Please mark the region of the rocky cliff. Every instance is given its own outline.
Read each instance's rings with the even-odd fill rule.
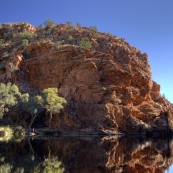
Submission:
[[[171,132],[173,109],[173,105],[167,100],[160,95],[160,86],[151,79],[151,71],[147,54],[142,52],[134,47],[130,46],[123,38],[119,38],[110,34],[101,33],[89,28],[77,26],[69,26],[65,24],[61,24],[52,26],[48,26],[44,28],[36,27],[26,23],[19,23],[15,24],[3,24],[0,29],[0,34],[2,39],[0,53],[0,81],[3,82],[11,81],[18,85],[21,91],[33,94],[37,93],[45,88],[52,87],[57,87],[59,90],[59,94],[67,99],[68,103],[63,111],[60,115],[54,115],[50,126],[56,128],[62,131],[70,132],[93,133],[91,134],[106,133],[111,134],[122,133],[126,133],[167,132]],[[21,33],[24,30],[37,36],[29,38],[29,43],[25,44],[16,39],[16,35]],[[81,51],[80,42],[82,38],[87,38],[92,44],[92,48]],[[14,72],[11,69],[13,65],[19,69]],[[45,119],[45,124],[49,126],[49,118]]]

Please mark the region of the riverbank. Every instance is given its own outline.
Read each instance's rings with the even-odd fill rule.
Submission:
[[[36,138],[43,137],[47,138],[52,137],[54,138],[62,136],[86,136],[115,136],[120,137],[125,136],[130,137],[128,136],[135,137],[154,138],[173,138],[173,132],[171,131],[147,131],[144,133],[119,133],[115,132],[115,133],[104,132],[102,131],[98,132],[90,131],[82,131],[84,132],[78,131],[70,131],[72,132],[67,131],[63,131],[53,128],[47,128],[49,127],[41,128],[24,128],[21,126],[1,126],[0,129],[0,142],[7,142],[12,141],[19,142],[25,138],[36,137]]]
[[[1,126],[0,129],[0,142],[7,142],[11,141],[20,142],[26,137],[26,132],[24,128],[20,126]]]

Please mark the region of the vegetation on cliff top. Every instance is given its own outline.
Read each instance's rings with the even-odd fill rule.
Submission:
[[[63,45],[65,44],[69,44],[77,46],[81,49],[81,52],[84,52],[85,49],[91,49],[92,47],[92,43],[91,39],[94,38],[99,38],[99,35],[98,30],[96,26],[92,26],[88,27],[88,33],[85,37],[77,38],[69,33],[78,28],[80,33],[82,28],[87,28],[85,27],[81,27],[81,25],[78,21],[74,27],[72,23],[73,22],[69,21],[68,21],[64,24],[66,28],[64,29],[62,33],[60,33],[58,37],[54,35],[56,35],[57,28],[58,26],[52,19],[48,18],[48,19],[44,21],[44,25],[40,25],[36,27],[36,28],[31,25],[26,22],[20,23],[9,23],[1,24],[0,27],[0,56],[4,54],[4,52],[7,56],[12,50],[17,48],[18,49],[22,51],[24,51],[26,46],[33,43],[37,43],[49,40],[50,41],[55,44],[55,48],[57,44]],[[33,27],[33,30],[29,30],[32,28]]]

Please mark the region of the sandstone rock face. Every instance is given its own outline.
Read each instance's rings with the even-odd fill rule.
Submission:
[[[50,28],[40,29],[35,29],[39,39],[39,43],[32,42],[21,51],[20,47],[16,50],[13,63],[17,65],[19,69],[15,74],[15,82],[23,92],[36,93],[40,90],[50,87],[57,87],[59,90],[59,94],[67,99],[68,103],[63,111],[60,115],[54,115],[50,126],[63,131],[87,133],[106,133],[110,134],[121,133],[145,133],[151,131],[162,131],[166,132],[171,131],[171,127],[173,111],[173,105],[160,95],[160,86],[151,79],[151,70],[148,62],[148,58],[147,54],[143,53],[139,50],[131,46],[123,39],[119,39],[109,34],[94,32],[87,28],[79,27],[68,28],[64,23],[56,26],[49,36],[42,34],[48,32]],[[88,37],[92,43],[92,49],[81,52],[79,44],[82,37]],[[68,37],[70,34],[73,38],[73,42],[68,45]],[[44,124],[50,125],[47,117]],[[9,60],[3,60],[2,62],[9,62]],[[57,44],[60,44],[59,48],[57,50]],[[20,56],[23,50],[23,57]],[[48,41],[43,40],[47,37]]]

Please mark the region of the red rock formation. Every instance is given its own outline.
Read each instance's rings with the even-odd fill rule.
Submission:
[[[147,54],[143,54],[137,49],[129,45],[125,40],[103,33],[94,32],[87,28],[81,27],[67,27],[67,25],[61,24],[55,27],[50,35],[49,41],[44,41],[44,32],[48,32],[51,28],[39,29],[36,32],[40,41],[36,44],[34,41],[23,50],[24,57],[19,59],[22,62],[15,63],[20,66],[17,75],[16,82],[22,91],[31,92],[50,87],[58,87],[60,95],[66,98],[68,102],[62,115],[54,115],[51,126],[64,131],[68,131],[94,133],[116,133],[120,132],[131,133],[142,133],[148,131],[163,131],[167,132],[170,130],[171,120],[173,113],[173,105],[160,96],[160,86],[151,80],[151,70],[148,62],[148,58]],[[82,37],[88,37],[92,43],[92,49],[82,53],[78,45]],[[73,37],[74,45],[67,44],[69,34]],[[45,124],[50,125],[47,118],[45,119]],[[59,42],[60,48],[56,47]],[[22,51],[19,47],[17,50]],[[92,32],[92,37],[89,36]]]

